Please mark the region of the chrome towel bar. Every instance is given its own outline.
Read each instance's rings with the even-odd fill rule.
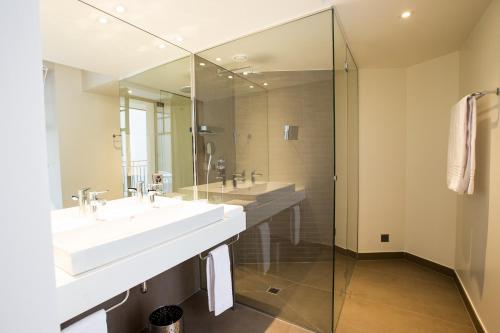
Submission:
[[[470,95],[477,98],[475,99],[478,99],[488,94],[495,94],[498,96],[500,96],[500,87],[493,90],[488,90],[479,92],[475,92]]]
[[[234,244],[239,240],[240,236],[240,234],[237,234],[236,239],[235,239],[225,245],[229,246],[228,247]],[[199,257],[202,260],[206,260],[208,258],[209,254],[205,255],[207,256],[202,256],[202,255],[200,252]]]

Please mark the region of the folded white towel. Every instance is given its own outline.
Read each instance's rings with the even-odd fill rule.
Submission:
[[[300,241],[300,205],[296,205],[292,207],[290,214],[290,239],[292,244],[294,245],[298,245]]]
[[[265,222],[258,225],[261,243],[262,256],[263,264],[263,268],[264,274],[268,272],[270,268],[270,230],[269,223]]]
[[[208,299],[209,311],[215,313],[215,316],[217,316],[233,306],[233,298],[231,272],[229,250],[227,245],[221,245],[210,252],[207,258],[206,268]]]
[[[466,96],[451,109],[448,151],[447,184],[449,189],[461,194],[465,193],[469,194],[473,194],[474,190],[475,161],[476,118],[477,116],[476,103],[476,99],[472,96]]]
[[[101,310],[92,314],[62,330],[62,333],[107,333],[108,331],[107,329],[106,314],[105,310]]]

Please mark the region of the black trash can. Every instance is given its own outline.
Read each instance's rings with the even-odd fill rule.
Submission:
[[[173,305],[168,305],[159,308],[152,312],[149,317],[149,333],[183,333],[183,310],[179,306]]]

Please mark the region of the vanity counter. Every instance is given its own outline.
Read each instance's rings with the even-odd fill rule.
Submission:
[[[246,229],[246,216],[241,206],[224,205],[224,219],[208,225],[135,254],[75,276],[69,274],[55,266],[59,322],[64,322],[137,285],[193,257],[242,232]]]

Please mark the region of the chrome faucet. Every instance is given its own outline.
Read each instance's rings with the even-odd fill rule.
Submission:
[[[218,176],[215,178],[222,181],[222,185],[225,186],[226,186],[227,180],[226,172],[225,161],[223,158],[221,158],[217,161],[216,165],[216,169],[218,173]]]
[[[98,191],[88,192],[88,198],[87,196],[88,203],[90,207],[90,211],[93,215],[94,214],[96,213],[99,206],[103,206],[106,205],[106,201],[99,198],[98,195],[103,194],[109,192],[109,190],[104,190],[106,191]]]
[[[253,185],[256,181],[256,177],[259,176],[263,176],[263,174],[261,173],[256,172],[256,170],[255,170],[251,172],[251,181]]]
[[[78,201],[79,207],[79,211],[81,215],[85,215],[87,213],[89,204],[88,199],[88,192],[90,189],[90,187],[86,187],[78,190],[77,195],[72,195],[72,200],[77,201]]]
[[[144,182],[140,181],[137,181],[136,183],[136,187],[131,187],[127,190],[133,194],[133,196],[139,197],[137,198],[142,201],[142,200],[144,197]]]
[[[235,173],[232,174],[232,179],[233,187],[236,188],[237,188],[238,181],[244,181],[246,180],[245,176],[245,172],[244,170],[241,174]]]
[[[159,183],[148,184],[148,196],[150,203],[154,204],[153,203],[155,202],[155,198],[157,195],[161,195],[163,192],[163,184]]]
[[[222,186],[226,186],[227,182],[227,178],[225,172],[223,175],[219,176],[216,177],[217,180],[221,180],[222,184]]]

